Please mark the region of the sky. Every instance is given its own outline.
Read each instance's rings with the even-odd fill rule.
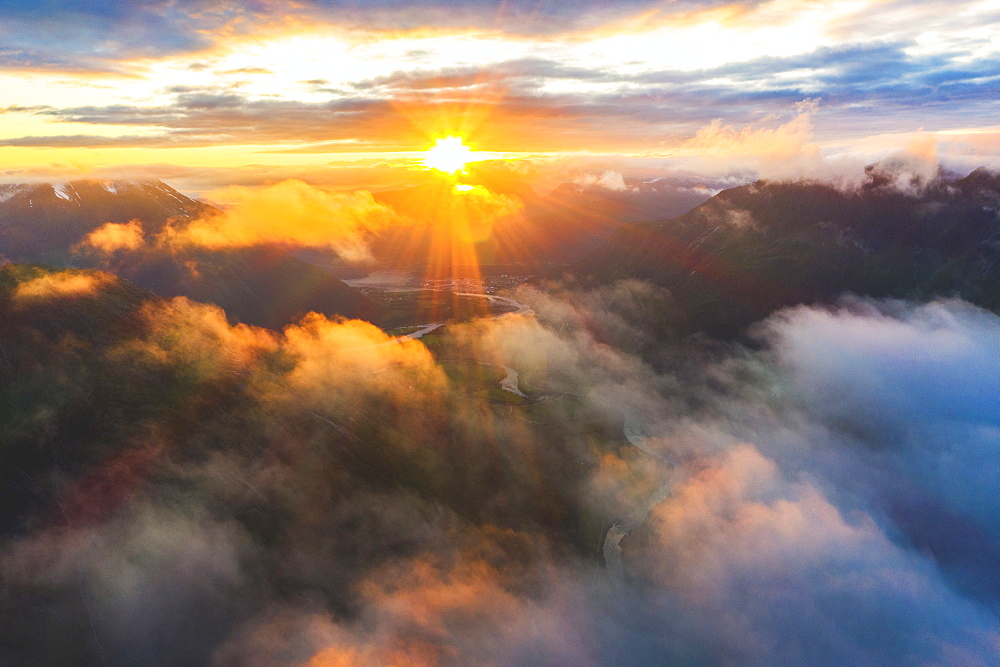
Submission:
[[[8,0],[0,14],[0,177],[7,181],[58,174],[123,174],[247,184],[305,175],[346,187],[403,174],[437,138],[455,133],[484,155],[561,164],[598,157],[705,172],[743,171],[758,175],[803,173],[877,159],[898,149],[931,156],[957,169],[1000,165],[1000,1],[889,0],[726,2],[559,2],[400,2],[165,0]]]

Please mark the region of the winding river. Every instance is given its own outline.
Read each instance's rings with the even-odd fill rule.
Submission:
[[[646,520],[655,507],[670,495],[677,483],[677,475],[671,474],[665,482],[643,503],[635,508],[629,516],[612,524],[604,536],[602,549],[606,570],[614,580],[625,582],[621,543],[628,534]],[[630,444],[646,454],[676,470],[675,463],[646,445],[647,438],[632,409],[628,408],[621,411],[623,416],[623,435]],[[512,313],[530,315],[535,314],[529,306],[510,297],[476,292],[453,292],[459,296],[484,298],[490,301],[514,309],[508,312],[487,316],[486,319],[497,319]],[[506,371],[506,375],[500,382],[501,389],[525,398],[529,398],[519,387],[518,371],[508,366],[496,365]],[[397,337],[397,341],[418,339],[445,325],[445,321],[421,325],[412,333]]]
[[[672,493],[677,481],[675,464],[658,452],[649,448],[646,444],[647,439],[633,413],[627,410],[621,410],[624,419],[623,434],[631,445],[670,467],[671,473],[663,484],[642,504],[636,507],[628,517],[621,521],[613,523],[605,535],[602,547],[606,570],[611,578],[624,583],[624,569],[622,561],[621,541],[634,529],[645,521],[656,506],[664,500]]]

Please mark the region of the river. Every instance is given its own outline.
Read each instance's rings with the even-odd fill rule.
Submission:
[[[623,434],[631,445],[670,467],[671,472],[665,482],[643,503],[635,508],[629,516],[622,521],[613,523],[606,533],[602,547],[606,569],[610,577],[624,583],[624,569],[622,561],[621,541],[634,529],[645,521],[656,506],[671,494],[677,482],[677,468],[673,462],[660,453],[649,448],[642,430],[631,409],[621,410],[623,417]]]
[[[613,523],[606,533],[601,547],[607,572],[613,579],[624,582],[621,541],[634,529],[645,521],[656,506],[669,496],[676,484],[676,474],[670,474],[665,482],[643,503],[635,508],[631,514],[621,521]],[[623,435],[631,445],[676,471],[674,463],[658,452],[649,448],[643,430],[632,409],[621,410],[623,417]],[[484,319],[497,319],[512,313],[531,316],[535,313],[528,305],[507,296],[473,292],[454,292],[457,296],[478,297],[515,309],[509,312],[488,316]],[[364,283],[353,281],[365,285],[397,290],[412,289],[412,276],[402,272],[385,272]],[[508,366],[498,365],[506,371],[506,375],[500,382],[501,389],[525,398],[529,398],[519,387],[517,370]],[[418,330],[400,337],[396,340],[410,340],[417,339],[445,325],[444,321],[421,325]]]

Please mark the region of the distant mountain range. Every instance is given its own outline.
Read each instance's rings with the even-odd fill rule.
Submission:
[[[648,280],[670,290],[684,318],[683,328],[730,336],[782,306],[828,300],[846,292],[879,297],[905,297],[958,296],[991,309],[1000,308],[1000,175],[980,168],[963,178],[942,177],[930,183],[897,184],[892,175],[875,166],[868,169],[868,182],[852,192],[813,182],[782,183],[762,181],[724,191],[684,215],[661,221],[626,225],[614,233],[607,243],[576,264],[571,271],[592,281],[605,282],[628,278]]]
[[[455,196],[448,181],[411,188],[375,193],[376,200],[391,206],[412,223],[381,230],[372,240],[374,253],[380,265],[422,266],[445,249],[447,254],[454,250],[458,262],[472,256],[481,264],[517,266],[530,273],[538,273],[578,261],[605,242],[624,224],[682,213],[704,201],[712,193],[695,180],[661,179],[626,185],[623,180],[612,187],[593,183],[564,183],[544,197],[540,196],[524,181],[505,172],[482,167],[470,168],[470,173],[464,180],[487,188],[495,195],[512,198],[523,206],[519,214],[499,217],[492,226],[490,238],[455,249],[455,240],[450,234],[449,203]]]
[[[520,209],[515,213],[501,216],[482,226],[490,229],[485,239],[471,239],[463,228],[461,194],[456,194],[451,183],[446,181],[406,189],[376,193],[375,198],[401,214],[406,222],[380,231],[373,236],[371,244],[378,265],[449,271],[471,264],[498,264],[520,266],[524,272],[538,273],[552,266],[576,261],[608,239],[628,218],[613,203],[602,200],[602,206],[593,206],[594,197],[582,192],[575,192],[575,197],[556,192],[554,197],[540,198],[525,184],[508,179],[501,182],[484,181],[493,196],[506,197]]]
[[[942,176],[930,182],[897,183],[896,177],[880,165],[873,165],[863,186],[849,190],[814,182],[758,182],[722,191],[684,214],[653,222],[635,222],[658,211],[672,212],[708,194],[707,190],[653,182],[620,189],[567,183],[543,198],[517,178],[485,172],[475,177],[495,195],[515,198],[524,205],[519,214],[498,219],[488,239],[476,243],[455,240],[444,201],[454,196],[447,182],[375,195],[410,221],[371,236],[376,265],[456,271],[461,263],[511,265],[526,273],[561,275],[566,270],[594,284],[626,279],[648,280],[669,290],[676,304],[675,330],[729,337],[784,305],[829,301],[847,292],[880,297],[959,296],[988,308],[1000,309],[1000,175],[981,168],[962,178]],[[140,219],[147,234],[158,234],[170,220],[181,223],[216,212],[210,205],[192,199],[162,183],[76,181],[68,184],[0,185],[0,256],[10,261],[104,269],[166,297],[181,295],[222,306],[231,319],[278,329],[308,311],[377,321],[386,309],[325,270],[275,247],[217,251],[147,246],[98,258],[72,249],[103,223]]]
[[[188,221],[217,211],[209,205],[190,198],[161,182],[77,181],[64,184],[28,184],[0,185],[0,256],[8,261],[105,269],[166,297],[183,296],[221,306],[233,320],[278,329],[310,311],[376,320],[381,307],[331,274],[278,248],[270,247],[219,251],[149,247],[102,257],[74,251],[74,247],[93,231],[107,222],[125,223],[138,218],[148,236],[159,233],[169,221]]]

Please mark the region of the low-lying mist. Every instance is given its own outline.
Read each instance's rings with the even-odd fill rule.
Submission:
[[[830,307],[798,307],[778,312],[753,329],[754,346],[666,337],[678,315],[666,290],[633,280],[589,290],[570,286],[521,287],[514,296],[535,312],[450,325],[418,341],[391,338],[369,323],[311,315],[279,332],[228,323],[221,309],[180,299],[164,300],[105,274],[8,266],[1,270],[0,445],[6,492],[0,560],[0,659],[9,664],[185,664],[254,665],[437,664],[990,664],[1000,659],[1000,481],[1000,317],[957,300],[922,303],[845,299]],[[521,396],[500,387],[514,370]]]

